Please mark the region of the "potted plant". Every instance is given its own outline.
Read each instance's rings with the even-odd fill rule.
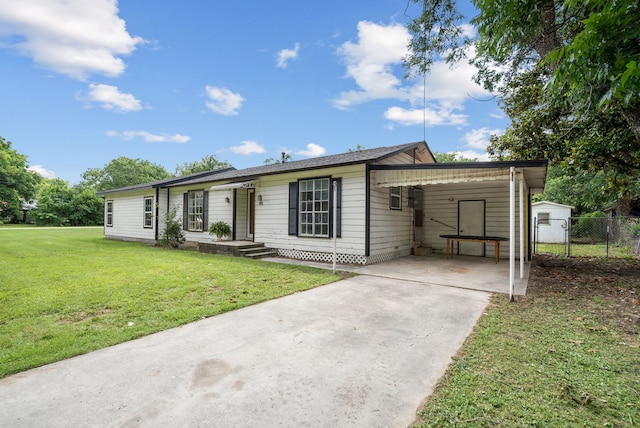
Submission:
[[[222,221],[218,221],[213,223],[209,226],[208,231],[210,235],[216,235],[217,240],[222,240],[222,238],[231,236],[231,227],[226,222]]]

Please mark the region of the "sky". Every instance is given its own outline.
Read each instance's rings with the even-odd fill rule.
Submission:
[[[294,160],[346,152],[350,149],[383,147],[426,140],[432,151],[454,153],[487,161],[485,149],[491,134],[501,134],[509,123],[494,97],[473,82],[474,69],[465,60],[453,67],[437,61],[428,75],[407,79],[402,64],[410,35],[405,26],[420,13],[419,7],[408,0],[241,1],[187,0],[1,0],[0,5],[0,136],[12,142],[12,148],[27,157],[30,168],[49,178],[56,177],[77,185],[88,168],[101,168],[117,157],[147,160],[175,173],[176,167],[211,155],[240,169],[264,164],[268,158],[279,159],[284,151]],[[476,13],[467,2],[462,2],[462,10],[469,19]]]

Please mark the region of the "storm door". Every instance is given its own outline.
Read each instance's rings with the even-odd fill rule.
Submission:
[[[485,236],[485,200],[458,200],[458,227],[459,235],[470,236]],[[485,256],[485,244],[477,242],[459,242],[458,249],[458,254],[462,255]]]

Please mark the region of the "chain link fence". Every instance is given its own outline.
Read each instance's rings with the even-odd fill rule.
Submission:
[[[539,254],[543,253],[561,256],[588,257],[630,257],[640,255],[640,218],[626,217],[587,217],[574,217],[567,219],[545,219],[541,222],[536,221],[533,228],[534,253]]]

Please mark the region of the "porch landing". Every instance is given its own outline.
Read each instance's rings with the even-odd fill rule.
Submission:
[[[497,265],[493,258],[466,256],[457,256],[447,259],[443,254],[431,254],[423,256],[408,256],[386,262],[369,265],[354,265],[340,264],[336,266],[337,270],[352,272],[360,274],[410,281],[434,285],[439,285],[498,293],[509,294],[509,259],[502,259]],[[530,271],[530,262],[524,262],[524,277],[520,279],[520,272],[519,261],[516,260],[514,290],[514,295],[525,295]],[[332,269],[332,264],[326,263],[303,261],[277,257],[270,257],[262,259],[268,261],[293,264],[300,264],[327,269]]]

